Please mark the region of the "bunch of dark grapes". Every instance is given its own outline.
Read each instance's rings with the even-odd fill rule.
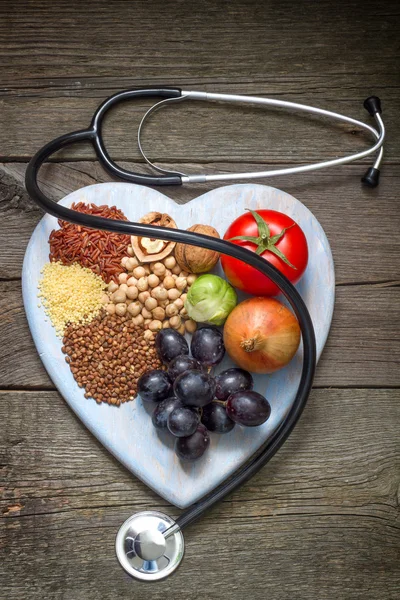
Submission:
[[[142,375],[138,382],[138,391],[143,401],[156,403],[151,422],[157,429],[169,431],[175,438],[175,452],[183,460],[196,460],[204,454],[210,443],[209,432],[227,433],[233,429],[236,423],[246,426],[259,426],[269,418],[271,411],[268,401],[260,394],[252,390],[253,386],[253,379],[250,373],[240,368],[230,368],[213,377],[210,370],[222,361],[225,351],[221,332],[215,327],[207,326],[199,329],[193,334],[189,353],[189,346],[185,338],[174,329],[163,329],[156,336],[156,347],[160,358],[167,367],[167,371],[153,370]]]

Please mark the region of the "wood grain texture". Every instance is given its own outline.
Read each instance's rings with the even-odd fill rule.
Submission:
[[[0,387],[10,388],[0,393],[0,600],[110,600],[128,596],[140,600],[241,600],[250,596],[256,600],[398,600],[400,587],[399,500],[400,447],[398,441],[399,389],[352,389],[367,386],[399,386],[399,226],[398,205],[400,145],[398,54],[400,17],[396,1],[350,0],[346,3],[282,0],[278,3],[249,0],[189,2],[142,0],[82,3],[78,0],[3,0],[0,4],[0,156],[5,165],[0,166]],[[315,379],[318,386],[348,386],[344,389],[315,389],[299,425],[283,448],[265,469],[188,531],[185,561],[175,575],[165,582],[149,586],[130,580],[118,566],[113,551],[116,529],[134,511],[151,507],[178,514],[113,459],[82,426],[53,388],[33,347],[22,309],[19,278],[26,244],[41,215],[22,188],[25,163],[40,146],[59,135],[87,125],[100,100],[123,88],[167,84],[189,89],[265,95],[312,104],[372,122],[362,107],[362,100],[373,93],[381,96],[388,133],[380,188],[365,191],[358,182],[366,165],[353,165],[321,173],[263,181],[291,193],[310,208],[325,229],[333,249],[338,287],[333,327]],[[279,112],[192,103],[157,113],[144,131],[144,146],[150,157],[190,173],[247,170],[320,159],[365,147],[369,140],[351,128]],[[75,146],[54,159],[74,162],[47,165],[39,175],[45,190],[56,199],[83,185],[107,180],[88,146]],[[136,128],[145,103],[134,103],[111,114],[105,125],[105,139],[115,158],[137,161]],[[182,204],[214,186],[203,185],[163,190]],[[50,391],[27,391],[33,385]],[[141,172],[144,165],[129,163]]]
[[[400,153],[396,141],[400,128],[397,117],[398,55],[398,10],[394,0],[378,5],[372,0],[347,2],[339,10],[331,0],[323,0],[316,5],[288,0],[276,3],[247,0],[217,3],[207,0],[200,7],[194,2],[109,2],[101,0],[89,7],[75,0],[20,2],[17,12],[11,0],[4,0],[0,7],[0,24],[2,69],[0,129],[8,133],[2,136],[0,154],[9,157],[27,158],[46,142],[64,133],[87,126],[99,101],[120,89],[166,84],[189,88],[236,93],[272,95],[345,113],[364,120],[369,118],[362,106],[363,100],[373,93],[382,96],[388,135],[386,162],[399,161]],[[183,161],[237,160],[262,162],[316,160],[365,147],[366,138],[347,125],[321,124],[318,120],[250,108],[238,109],[209,104],[191,103],[159,112],[149,123],[146,133],[146,147],[153,158]],[[110,153],[117,158],[137,158],[136,127],[146,103],[139,102],[117,108],[110,116],[105,131]],[[77,158],[94,157],[87,146],[77,146],[62,155]]]
[[[2,597],[14,600],[24,597],[29,586],[29,598],[89,600],[96,598],[108,599],[133,595],[137,599],[188,599],[188,580],[194,585],[189,597],[242,600],[250,591],[255,600],[262,600],[270,594],[278,600],[291,597],[312,600],[329,600],[333,597],[366,600],[380,598],[395,600],[400,583],[398,499],[400,464],[400,447],[398,441],[399,402],[397,390],[314,390],[302,419],[292,436],[271,463],[248,484],[228,498],[188,531],[186,557],[181,569],[163,584],[147,586],[127,578],[114,559],[114,535],[120,523],[134,511],[150,507],[171,512],[169,507],[109,456],[87,432],[55,392],[0,393],[0,418],[7,433],[0,443],[0,461],[3,484],[0,506],[0,546],[2,554],[0,569],[3,575]]]
[[[400,174],[397,166],[384,166],[380,186],[373,190],[361,186],[360,177],[363,171],[363,166],[350,165],[338,169],[288,177],[254,181],[282,189],[303,202],[314,214],[325,230],[331,245],[335,264],[336,280],[338,285],[358,283],[400,282],[400,265],[398,258],[400,251],[398,197]],[[23,186],[26,165],[22,163],[0,164],[0,211],[3,217],[0,221],[0,279],[19,277],[26,246],[41,213],[29,198]],[[58,164],[52,163],[44,166],[39,178],[43,190],[53,198],[58,199],[83,186],[103,181],[111,181],[109,177],[96,162],[74,162]],[[210,184],[164,188],[162,192],[179,203],[184,203],[218,186]],[[214,163],[207,165],[189,164],[190,171],[232,172],[232,165],[225,163]],[[147,170],[142,164],[123,162],[124,167],[143,172]],[[243,170],[257,169],[260,165],[242,164],[238,167]]]
[[[400,339],[397,335],[400,297],[400,287],[354,285],[352,286],[339,286],[336,291],[336,301],[331,330],[316,373],[315,386],[379,386],[383,387],[400,386]],[[0,388],[53,388],[33,344],[22,303],[21,286],[19,281],[0,282],[0,337],[2,341],[0,348]],[[12,369],[9,365],[12,356]]]

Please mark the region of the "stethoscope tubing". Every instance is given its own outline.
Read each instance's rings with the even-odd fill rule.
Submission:
[[[299,384],[294,401],[288,413],[262,449],[233,475],[230,479],[184,512],[169,531],[165,532],[166,538],[177,527],[182,529],[195,521],[217,502],[236,489],[262,468],[274,455],[290,434],[304,409],[311,390],[316,364],[316,345],[314,329],[307,307],[297,290],[281,272],[263,258],[244,248],[223,240],[189,231],[152,226],[140,223],[107,219],[74,211],[48,198],[39,187],[37,179],[39,170],[44,161],[57,151],[73,143],[87,140],[93,144],[100,162],[109,173],[118,179],[136,184],[160,186],[207,181],[215,181],[284,175],[347,163],[379,151],[374,167],[368,170],[373,172],[367,183],[373,187],[379,180],[379,166],[383,151],[382,146],[385,135],[385,130],[380,114],[380,100],[375,97],[368,98],[363,105],[377,121],[379,133],[368,125],[336,113],[285,101],[225,94],[207,94],[203,92],[183,92],[177,88],[150,88],[119,92],[104,101],[95,112],[90,127],[61,136],[46,145],[35,154],[27,168],[25,181],[28,193],[42,210],[60,219],[91,228],[129,235],[150,237],[203,247],[232,257],[249,264],[268,277],[278,286],[296,314],[301,329],[303,345],[303,362]],[[117,103],[137,97],[154,97],[162,97],[161,104],[165,105],[167,101],[190,99],[262,104],[294,109],[331,117],[363,127],[378,140],[371,148],[353,155],[311,165],[254,173],[188,176],[159,169],[164,174],[157,176],[144,175],[123,169],[112,160],[105,147],[102,136],[102,121],[108,110]],[[156,109],[157,105],[147,112],[139,128],[139,145],[140,141],[140,131],[146,116]],[[144,158],[153,166],[144,154],[140,145]]]
[[[95,112],[89,128],[64,135],[44,146],[34,158],[40,158],[39,153],[49,156],[58,149],[70,144],[85,140],[91,142],[102,165],[112,176],[125,181],[142,185],[163,186],[252,179],[274,177],[307,172],[346,164],[366,157],[371,154],[378,153],[373,165],[362,178],[362,183],[374,188],[379,182],[379,169],[383,155],[383,144],[386,134],[381,115],[380,99],[373,96],[364,101],[364,106],[375,119],[378,127],[378,131],[366,123],[341,114],[311,106],[282,100],[249,96],[188,91],[183,91],[178,88],[150,88],[143,89],[121,91],[106,99]],[[374,145],[360,152],[316,163],[262,171],[210,174],[186,174],[161,168],[149,160],[143,149],[141,135],[145,121],[153,112],[173,102],[188,100],[219,101],[277,107],[311,113],[355,125],[370,133],[376,140]],[[145,161],[154,169],[159,171],[160,175],[145,175],[125,169],[112,160],[105,146],[102,134],[103,119],[108,111],[118,103],[140,97],[161,97],[162,99],[147,111],[141,121],[138,130],[138,147]]]
[[[301,329],[303,344],[303,362],[299,386],[291,409],[265,446],[248,464],[239,469],[231,479],[184,512],[176,521],[177,526],[184,528],[196,520],[216,503],[246,481],[271,459],[290,434],[297,422],[306,404],[312,385],[316,363],[316,346],[314,328],[307,308],[300,294],[284,275],[270,263],[253,252],[229,242],[209,236],[183,230],[152,226],[140,223],[107,219],[91,215],[84,214],[61,205],[49,198],[40,190],[37,180],[39,168],[48,156],[71,141],[71,135],[61,137],[48,144],[33,157],[28,166],[26,174],[26,188],[30,196],[42,210],[57,218],[90,228],[137,236],[155,237],[159,239],[203,247],[233,257],[254,267],[269,278],[276,284],[287,299],[297,317]],[[73,141],[80,141],[87,138],[87,131],[76,131],[72,136]]]

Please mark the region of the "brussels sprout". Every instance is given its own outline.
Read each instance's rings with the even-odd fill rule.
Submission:
[[[206,274],[200,276],[192,285],[188,291],[185,303],[185,307],[189,317],[195,321],[219,326],[223,324],[230,313],[237,304],[237,295],[235,289],[225,280],[218,276],[211,274]]]

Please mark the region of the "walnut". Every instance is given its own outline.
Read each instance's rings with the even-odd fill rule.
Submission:
[[[175,257],[181,269],[187,272],[197,274],[206,272],[212,269],[217,263],[219,259],[219,253],[214,251],[190,245],[178,243],[175,248]],[[215,237],[220,238],[220,237],[216,229],[208,225],[196,224],[186,230]]]
[[[147,263],[159,261],[168,256],[173,250],[176,244],[175,242],[169,242],[152,238],[140,237],[132,236],[131,239],[133,250],[138,260],[142,263]],[[151,212],[141,218],[138,222],[152,225],[173,228],[178,228],[175,222],[167,213]]]

